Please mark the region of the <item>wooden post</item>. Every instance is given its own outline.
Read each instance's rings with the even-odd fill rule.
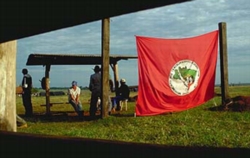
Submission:
[[[113,71],[113,75],[115,87],[115,91],[116,93],[119,86],[119,81],[118,66],[117,61],[113,63],[112,62],[111,67]]]
[[[230,98],[229,94],[228,79],[228,68],[227,51],[227,45],[226,24],[225,22],[221,22],[220,24],[219,22],[219,37],[220,55],[220,59],[221,77],[221,89],[222,101],[222,105],[225,104],[226,99],[228,99]]]
[[[119,87],[119,78],[118,69],[118,65],[117,61],[114,65],[114,78],[115,88],[115,92],[117,96],[117,91]]]
[[[108,18],[102,20],[102,74],[102,94],[101,98],[102,102],[102,108],[101,117],[103,118],[107,116],[108,115],[109,101],[109,80],[109,53],[110,49],[109,51],[110,33],[110,26],[109,28],[110,23],[110,19]]]
[[[16,48],[17,42],[15,41],[9,41],[11,42],[0,43],[0,95],[0,131],[7,131],[16,132]],[[20,73],[22,72],[17,72]]]
[[[45,79],[46,77],[45,83],[46,87],[45,85],[46,99],[46,115],[50,115],[51,114],[50,111],[50,89],[49,80],[49,76],[50,66],[52,65],[46,65],[45,72]]]

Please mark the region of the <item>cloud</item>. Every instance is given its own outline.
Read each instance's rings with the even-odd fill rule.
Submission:
[[[194,1],[161,7],[132,13],[110,18],[110,54],[137,55],[135,39],[135,35],[165,38],[183,38],[197,36],[218,29],[218,23],[226,21],[227,27],[228,63],[229,67],[230,81],[243,83],[250,82],[250,77],[239,70],[249,71],[250,67],[249,61],[250,57],[250,53],[249,49],[250,43],[250,19],[250,0],[244,0],[230,1],[228,0],[194,0]],[[29,54],[35,53],[72,54],[101,54],[101,21],[98,21],[46,33],[18,40],[17,67],[17,80],[21,80],[21,74],[19,73],[23,67],[27,67],[26,62]],[[69,84],[75,77],[81,85],[88,85],[89,76],[92,72],[92,66],[52,66],[51,71],[51,80],[52,86],[63,86]],[[138,79],[137,60],[119,61],[119,72],[121,77],[125,76],[128,83],[133,84],[137,84]],[[36,81],[37,80],[45,74],[42,66],[28,66]],[[219,83],[219,66],[217,63],[216,78],[216,82]],[[38,81],[34,84],[39,85]]]

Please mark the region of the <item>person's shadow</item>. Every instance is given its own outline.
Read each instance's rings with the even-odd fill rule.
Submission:
[[[73,122],[84,121],[87,117],[88,116],[84,116],[81,120],[78,116],[77,113],[76,113],[72,111],[65,111],[61,112],[57,111],[54,111],[49,114],[43,113],[34,113],[32,116],[28,117],[24,115],[20,114],[18,115],[21,117],[27,122],[44,122],[42,123],[49,122]]]

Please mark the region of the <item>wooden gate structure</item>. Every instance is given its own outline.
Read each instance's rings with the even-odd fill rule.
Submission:
[[[102,63],[102,55],[85,54],[37,54],[30,54],[27,61],[26,65],[30,66],[39,65],[45,66],[46,90],[45,88],[46,96],[46,114],[50,115],[50,96],[49,75],[51,67],[51,65],[101,65]],[[123,60],[133,59],[137,59],[137,56],[127,55],[110,55],[109,58],[109,64],[111,68],[113,71],[114,80],[115,84],[115,90],[119,87],[119,82],[118,61]]]

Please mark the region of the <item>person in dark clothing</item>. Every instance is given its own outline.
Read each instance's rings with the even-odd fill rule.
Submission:
[[[90,110],[90,118],[93,119],[95,118],[95,116],[97,109],[97,105],[98,99],[102,98],[101,97],[101,72],[100,74],[101,69],[97,64],[94,69],[93,69],[95,73],[90,76],[89,89],[91,92],[90,108],[89,112]]]
[[[108,114],[111,115],[111,111],[113,108],[111,99],[110,95],[112,91],[113,93],[113,89],[114,83],[113,85],[113,81],[110,77],[109,82],[109,93],[108,100],[109,104],[108,102],[109,105]]]
[[[112,79],[109,79],[109,84],[110,92],[113,92],[114,90],[114,84]]]
[[[22,71],[23,75],[22,86],[23,91],[22,95],[23,105],[25,109],[25,116],[32,116],[33,114],[33,109],[31,100],[31,96],[32,82],[32,77],[28,74],[28,70],[27,69],[23,69]]]
[[[116,106],[116,110],[120,110],[120,106],[119,104],[120,100],[124,100],[129,99],[129,96],[130,92],[129,88],[126,83],[126,80],[125,79],[121,79],[120,82],[121,85],[120,86],[117,91],[117,93],[116,97],[112,98],[112,105],[115,109]]]

